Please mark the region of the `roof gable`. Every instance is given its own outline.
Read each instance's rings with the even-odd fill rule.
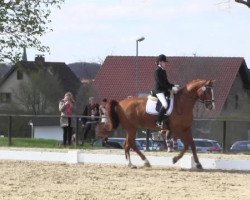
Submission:
[[[168,61],[166,68],[169,81],[175,84],[179,84],[183,86],[190,81],[196,79],[211,79],[215,80],[214,89],[217,110],[206,112],[206,117],[218,116],[221,110],[233,84],[237,74],[241,70],[241,76],[247,68],[244,59],[240,57],[168,57]],[[96,77],[94,84],[97,94],[97,99],[100,100],[105,97],[112,99],[121,100],[130,96],[136,96],[137,92],[142,93],[149,93],[154,87],[154,78],[153,74],[156,67],[155,64],[156,57],[147,57],[141,56],[137,57],[133,56],[108,56],[102,66]],[[245,86],[249,86],[250,84],[248,77],[243,80]],[[138,82],[136,82],[136,78],[138,78]]]
[[[79,88],[81,84],[80,81],[66,64],[62,62],[46,62],[26,61],[21,61],[17,63],[16,63],[3,78],[1,82],[0,81],[0,85],[4,83],[15,70],[20,69],[28,75],[33,72],[40,70],[45,70],[53,76],[57,76],[62,86],[62,88],[65,92],[70,91],[75,95],[76,95]]]

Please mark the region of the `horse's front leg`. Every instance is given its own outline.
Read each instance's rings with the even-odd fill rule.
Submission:
[[[187,151],[189,146],[190,146],[193,154],[194,160],[196,164],[196,166],[198,169],[202,169],[202,166],[199,161],[197,154],[195,145],[192,137],[191,132],[186,133],[188,134],[183,134],[184,136],[182,139],[183,144],[184,142],[184,148],[178,155],[173,158],[173,163],[175,164],[179,159],[183,157],[184,153]]]
[[[184,145],[184,149],[181,151],[180,152],[178,155],[173,158],[173,162],[174,164],[181,158],[182,158],[185,153],[188,149],[189,146],[187,142],[185,141],[183,141]]]
[[[190,145],[193,155],[194,160],[196,164],[196,168],[199,169],[203,169],[203,168],[200,162],[199,161],[197,153],[195,144],[192,137],[191,137],[190,141]]]

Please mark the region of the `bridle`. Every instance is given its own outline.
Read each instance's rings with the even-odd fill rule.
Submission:
[[[203,91],[203,95],[201,96],[204,98],[199,98],[199,102],[204,103],[202,104],[210,103],[214,103],[215,102],[214,98],[213,87],[211,86],[206,85],[202,87],[201,90]],[[210,100],[206,99],[205,98],[206,94],[210,91],[207,90],[210,90],[212,95],[212,98]]]

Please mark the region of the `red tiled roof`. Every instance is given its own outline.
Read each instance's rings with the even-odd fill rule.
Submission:
[[[153,74],[156,67],[155,64],[156,57],[147,57],[141,56],[137,57],[133,56],[108,56],[105,60],[95,79],[94,86],[96,94],[96,99],[100,100],[105,97],[111,99],[121,100],[130,96],[136,96],[137,90],[141,93],[149,93],[154,87],[154,78]],[[215,98],[216,102],[216,109],[213,111],[201,111],[206,113],[202,117],[214,117],[219,115],[225,102],[237,74],[241,68],[247,69],[244,59],[240,57],[168,57],[168,61],[166,69],[169,81],[175,84],[184,85],[188,82],[194,79],[212,79],[216,80],[214,87]],[[138,75],[136,75],[136,69],[138,69]],[[135,82],[138,76],[138,84]],[[248,76],[247,78],[247,84],[249,84]],[[199,107],[202,105],[195,105]]]

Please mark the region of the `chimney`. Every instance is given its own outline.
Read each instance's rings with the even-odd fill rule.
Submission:
[[[42,63],[46,62],[45,61],[44,55],[36,55],[35,60],[35,62]]]
[[[22,61],[27,61],[27,58],[26,47],[23,47],[23,50]]]

